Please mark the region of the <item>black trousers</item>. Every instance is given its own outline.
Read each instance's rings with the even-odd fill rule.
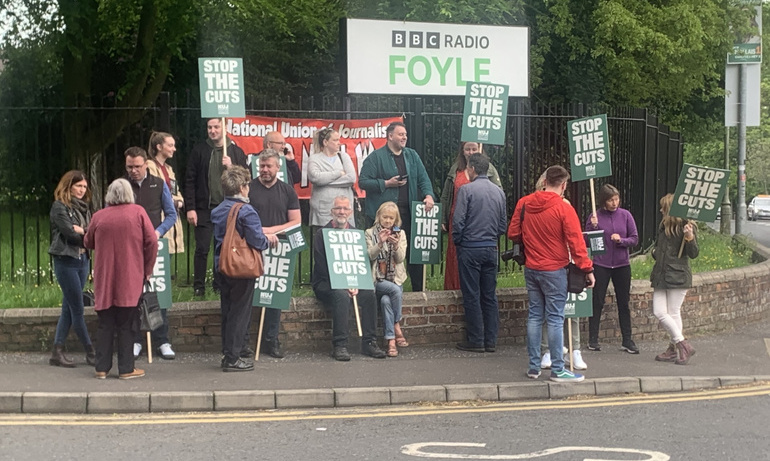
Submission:
[[[194,230],[196,245],[194,255],[194,276],[193,285],[194,289],[205,289],[205,283],[208,259],[209,252],[211,248],[213,235],[213,224],[211,220],[211,210],[196,210],[198,220]],[[221,274],[213,267],[213,289],[219,291]]]
[[[399,212],[402,221],[401,228],[405,233],[408,244],[406,258],[406,266],[413,292],[419,292],[423,291],[423,273],[425,266],[421,264],[409,264],[412,249],[411,244],[411,232],[412,228],[411,217],[411,212],[399,207]],[[366,219],[366,225],[367,229],[372,227],[374,224],[374,219],[367,216]]]
[[[251,319],[252,309],[252,302],[255,286],[255,279],[236,279],[222,275],[220,279],[221,317],[221,328],[222,352],[227,362],[232,364],[237,361],[241,352],[246,346],[245,340]]]
[[[349,333],[348,322],[349,312],[353,305],[353,300],[348,295],[347,291],[343,289],[332,289],[328,281],[324,281],[314,288],[315,295],[322,303],[326,311],[332,313],[333,346],[347,346]],[[359,290],[357,297],[362,331],[362,341],[366,342],[376,340],[377,307],[374,290]]]
[[[133,342],[139,328],[139,307],[120,307],[115,306],[97,312],[99,322],[96,337],[96,363],[95,370],[99,372],[109,372],[113,364],[113,347],[115,335],[117,333],[118,370],[120,374],[131,373],[134,369]]]
[[[623,340],[630,340],[632,335],[632,330],[629,306],[631,278],[631,270],[630,265],[612,269],[594,265],[595,285],[593,289],[593,315],[589,320],[589,342],[598,342],[601,316],[606,296],[609,281],[612,280],[615,291],[618,310],[618,317]]]

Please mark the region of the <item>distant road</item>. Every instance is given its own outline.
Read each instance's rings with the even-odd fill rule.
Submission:
[[[759,220],[757,221],[747,221],[745,224],[743,233],[750,236],[758,242],[766,247],[770,247],[770,220]],[[718,220],[708,225],[714,229],[719,230],[720,226],[720,221]],[[734,232],[735,226],[734,219],[731,222],[731,231]]]

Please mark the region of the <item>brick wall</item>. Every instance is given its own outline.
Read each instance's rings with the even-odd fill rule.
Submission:
[[[694,287],[690,290],[683,307],[684,330],[687,336],[726,330],[768,318],[770,314],[770,260],[744,268],[698,274],[693,277]],[[404,332],[411,344],[435,344],[450,343],[464,339],[462,300],[459,292],[404,293]],[[170,339],[178,351],[218,351],[220,347],[220,319],[218,302],[177,303],[169,313]],[[54,308],[0,309],[0,351],[39,351],[51,348],[59,310]],[[281,340],[289,350],[330,349],[331,320],[314,298],[295,298],[289,311],[282,314]],[[500,308],[499,343],[504,344],[524,344],[526,335],[527,297],[524,288],[498,289]],[[652,314],[651,299],[652,291],[647,281],[635,280],[632,285],[630,306],[634,338],[642,340],[667,338],[666,334]],[[619,341],[620,335],[614,293],[610,287],[602,319],[600,337],[603,342]],[[89,330],[94,338],[97,320],[93,309],[86,308],[86,319]],[[81,351],[75,333],[71,332],[66,346],[72,351]],[[259,309],[255,309],[251,326],[252,338],[256,338]],[[351,340],[356,337],[355,321],[351,312],[350,328]],[[581,321],[582,340],[587,342],[587,321]],[[378,325],[378,335],[382,336],[382,328]]]

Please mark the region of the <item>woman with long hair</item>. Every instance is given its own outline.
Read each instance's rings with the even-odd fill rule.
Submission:
[[[181,210],[184,206],[184,201],[174,172],[168,160],[172,158],[176,150],[174,137],[171,134],[163,132],[152,132],[148,149],[148,154],[151,161],[148,162],[148,172],[152,175],[164,180],[171,193],[173,202],[177,210]],[[184,252],[184,246],[183,233],[181,219],[181,213],[178,213],[178,218],[173,228],[166,233],[163,237],[169,240],[169,253],[172,254]]]
[[[454,199],[460,187],[471,182],[467,169],[468,157],[473,154],[482,152],[480,144],[475,142],[461,142],[458,154],[448,173],[441,195],[442,217],[443,223],[441,228],[451,236],[451,224],[455,206]],[[460,287],[456,248],[451,238],[448,238],[446,254],[444,290],[459,290]],[[488,177],[493,183],[502,188],[499,175],[494,166],[490,162]]]
[[[85,350],[88,365],[95,366],[96,355],[84,319],[83,289],[86,283],[89,271],[89,255],[84,246],[83,238],[88,228],[91,218],[90,200],[91,196],[86,177],[82,171],[72,170],[63,175],[54,192],[55,200],[50,210],[51,238],[49,252],[52,256],[55,276],[62,290],[62,311],[57,324],[52,355],[49,361],[50,366],[75,367],[75,363],[64,354],[64,344],[72,326]]]
[[[681,307],[688,290],[692,285],[692,276],[689,260],[697,257],[699,253],[695,232],[695,227],[690,221],[669,215],[674,194],[668,194],[660,199],[660,208],[663,218],[659,227],[657,239],[652,254],[655,261],[650,278],[653,291],[653,313],[670,336],[670,341],[667,350],[656,356],[655,361],[673,362],[684,366],[696,352],[685,338],[682,331]]]
[[[309,224],[315,228],[327,225],[332,220],[331,209],[335,198],[341,196],[349,198],[351,205],[355,206],[355,199],[352,187],[355,183],[357,177],[355,168],[348,154],[340,152],[340,133],[330,128],[324,128],[317,131],[315,140],[316,152],[308,158],[308,178],[313,186],[310,199],[310,215]],[[355,228],[355,218],[353,212],[348,221]]]

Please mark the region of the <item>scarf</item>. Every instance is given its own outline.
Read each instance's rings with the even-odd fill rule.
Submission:
[[[70,207],[73,212],[73,216],[79,222],[73,223],[85,229],[86,229],[90,220],[90,212],[89,205],[83,200],[72,197],[70,201]]]
[[[382,246],[378,255],[377,255],[375,267],[375,277],[377,281],[381,281],[386,280],[391,282],[395,282],[395,270],[396,266],[395,259],[395,252],[391,243],[387,243]],[[378,222],[373,228],[373,242],[378,245],[379,243],[379,233],[383,228]]]

